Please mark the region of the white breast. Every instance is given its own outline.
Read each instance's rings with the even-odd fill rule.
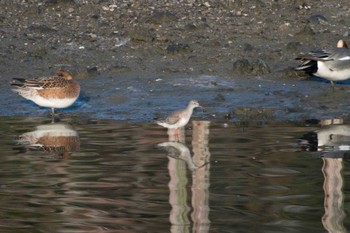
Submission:
[[[328,80],[335,81],[345,80],[350,78],[350,67],[349,69],[337,70],[332,70],[324,63],[326,62],[318,61],[317,63],[318,69],[316,73],[314,75],[318,76],[319,77],[324,78]]]
[[[33,97],[30,99],[38,105],[43,107],[56,108],[65,108],[70,106],[76,101],[77,97],[75,98],[66,98],[60,99],[54,98],[56,99],[51,98],[51,99],[42,98],[42,97],[38,95],[34,97]]]

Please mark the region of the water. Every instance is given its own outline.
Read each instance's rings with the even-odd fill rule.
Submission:
[[[224,124],[198,121],[177,135],[153,124],[102,120],[80,122],[75,119],[51,125],[48,119],[1,117],[0,122],[1,145],[0,206],[0,232],[201,232],[346,232],[350,224],[347,216],[350,205],[348,196],[349,190],[348,147],[350,140],[350,125],[316,125],[306,126],[302,123],[250,123],[244,122]]]
[[[337,91],[333,93],[329,83],[310,80],[301,81],[294,79],[265,78],[257,77],[246,78],[242,77],[226,77],[202,75],[203,76],[177,74],[171,75],[124,74],[120,76],[112,77],[101,75],[85,79],[79,81],[82,91],[77,101],[71,107],[57,111],[81,117],[89,116],[90,118],[145,122],[158,118],[162,119],[175,110],[184,108],[191,99],[198,100],[204,109],[197,109],[194,115],[200,119],[209,119],[222,122],[228,114],[237,121],[240,117],[235,112],[242,108],[270,111],[270,117],[278,121],[298,121],[302,119],[324,119],[336,116],[349,119],[350,106],[344,101],[338,101],[349,97],[349,91],[337,83]],[[0,89],[0,108],[2,116],[17,116],[46,117],[51,113],[49,109],[40,106],[19,96],[10,89],[8,85],[3,85]],[[176,101],[168,101],[173,99],[176,95]]]

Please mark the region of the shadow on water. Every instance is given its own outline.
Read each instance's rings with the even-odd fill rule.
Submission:
[[[0,122],[0,132],[3,136],[0,148],[2,152],[1,161],[0,197],[1,213],[6,221],[0,222],[0,231],[7,232],[202,232],[346,232],[350,224],[346,211],[349,201],[346,197],[348,191],[347,172],[350,126],[341,121],[324,121],[314,125],[278,123],[223,124],[204,121],[193,121],[191,126],[177,131],[168,131],[153,124],[131,123],[123,121],[97,120],[83,123],[72,120],[51,124],[46,119],[1,117]]]

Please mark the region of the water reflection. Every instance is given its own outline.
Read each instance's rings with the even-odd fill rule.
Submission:
[[[319,153],[314,153],[315,155],[325,157],[340,157],[345,156],[346,152],[350,150],[350,126],[341,124],[344,121],[337,119],[339,120],[325,120],[320,122],[321,128],[313,132],[304,135],[302,139],[305,139],[301,143],[303,149],[308,151],[317,152]]]
[[[345,218],[344,207],[343,181],[343,177],[341,172],[343,167],[343,158],[323,158],[323,165],[322,170],[324,177],[324,182],[323,187],[325,195],[324,204],[325,212],[322,218],[323,225],[328,232],[347,232],[343,224]]]
[[[170,142],[180,142],[185,143],[185,128],[183,127],[176,129],[169,129],[167,130],[168,140]]]
[[[306,135],[304,138],[309,140],[309,150],[314,151],[314,156],[320,157],[323,161],[322,172],[324,176],[324,181],[323,185],[324,193],[324,206],[325,212],[322,218],[322,223],[325,229],[329,232],[347,232],[343,223],[345,218],[344,205],[343,183],[344,183],[342,174],[343,164],[343,157],[350,148],[350,126],[346,125],[342,125],[343,121],[341,120],[328,120],[319,122],[322,128]]]
[[[168,135],[153,124],[105,120],[87,121],[74,121],[74,129],[79,132],[81,145],[78,153],[72,153],[69,160],[59,160],[52,156],[47,156],[47,152],[27,151],[24,156],[13,150],[14,143],[13,139],[26,132],[34,131],[34,126],[47,121],[47,119],[18,118],[0,118],[1,150],[0,189],[1,211],[7,221],[0,224],[0,232],[42,232],[237,232],[254,232],[258,229],[263,232],[342,232],[350,223],[350,219],[343,216],[349,203],[347,193],[348,159],[326,157],[331,150],[322,150],[317,148],[313,151],[301,152],[296,139],[310,131],[316,135],[319,130],[328,129],[333,125],[311,126],[306,127],[299,123],[280,123],[245,126],[243,130],[230,122],[226,125],[212,123],[204,122],[196,122],[175,140],[169,142],[169,138],[175,138],[173,134]],[[161,142],[173,148],[165,152],[153,146]]]
[[[50,124],[40,125],[33,131],[22,134],[17,141],[25,150],[29,150],[42,151],[52,154],[56,155],[60,158],[67,159],[69,158],[71,153],[80,149],[80,141],[79,136],[77,131],[73,129],[70,125],[63,123],[52,123]]]
[[[175,159],[179,159],[185,161],[190,171],[194,171],[197,167],[194,163],[192,159],[190,151],[188,147],[184,144],[180,142],[165,142],[157,144],[159,145],[157,146],[163,148],[167,151],[167,156],[168,156]]]
[[[201,168],[195,170],[192,174],[192,203],[193,211],[191,216],[194,225],[192,232],[209,232],[210,227],[209,212],[210,211],[209,204],[210,168],[210,154],[208,145],[209,139],[209,128],[210,122],[206,121],[193,121],[193,136],[192,140],[193,154],[193,160],[195,164],[205,164],[205,166],[201,166]]]
[[[193,154],[191,158],[191,153],[185,142],[185,132],[183,127],[178,134],[173,130],[168,130],[168,142],[159,143],[158,146],[163,148],[167,151],[169,159],[168,168],[170,179],[168,186],[170,191],[169,202],[172,207],[169,216],[171,224],[171,232],[183,233],[184,232],[209,232],[210,225],[209,214],[209,196],[210,154],[208,146],[209,136],[209,121],[193,121],[193,128],[192,142]],[[192,193],[191,202],[191,208],[187,199],[189,195],[186,187],[188,183],[186,163],[192,174],[192,184],[191,189]],[[189,219],[189,213],[192,207],[191,219]],[[191,224],[194,229],[191,230]]]

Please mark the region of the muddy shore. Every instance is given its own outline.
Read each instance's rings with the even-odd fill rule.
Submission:
[[[348,40],[350,32],[350,3],[346,0],[334,2],[325,0],[313,1],[261,0],[180,1],[70,0],[0,1],[0,99],[1,116],[44,115],[49,111],[37,107],[12,93],[9,88],[10,79],[17,77],[28,78],[52,74],[59,69],[66,69],[72,72],[81,85],[83,91],[80,99],[73,107],[62,111],[66,114],[89,118],[104,118],[149,121],[186,104],[189,99],[197,99],[207,107],[204,112],[200,112],[197,116],[220,120],[240,119],[241,115],[291,121],[313,118],[349,118],[349,107],[347,103],[350,87],[347,82],[338,84],[336,92],[332,92],[328,83],[316,78],[306,79],[309,75],[295,72],[292,68],[298,63],[293,59],[302,52],[317,48],[334,47],[338,39]]]

